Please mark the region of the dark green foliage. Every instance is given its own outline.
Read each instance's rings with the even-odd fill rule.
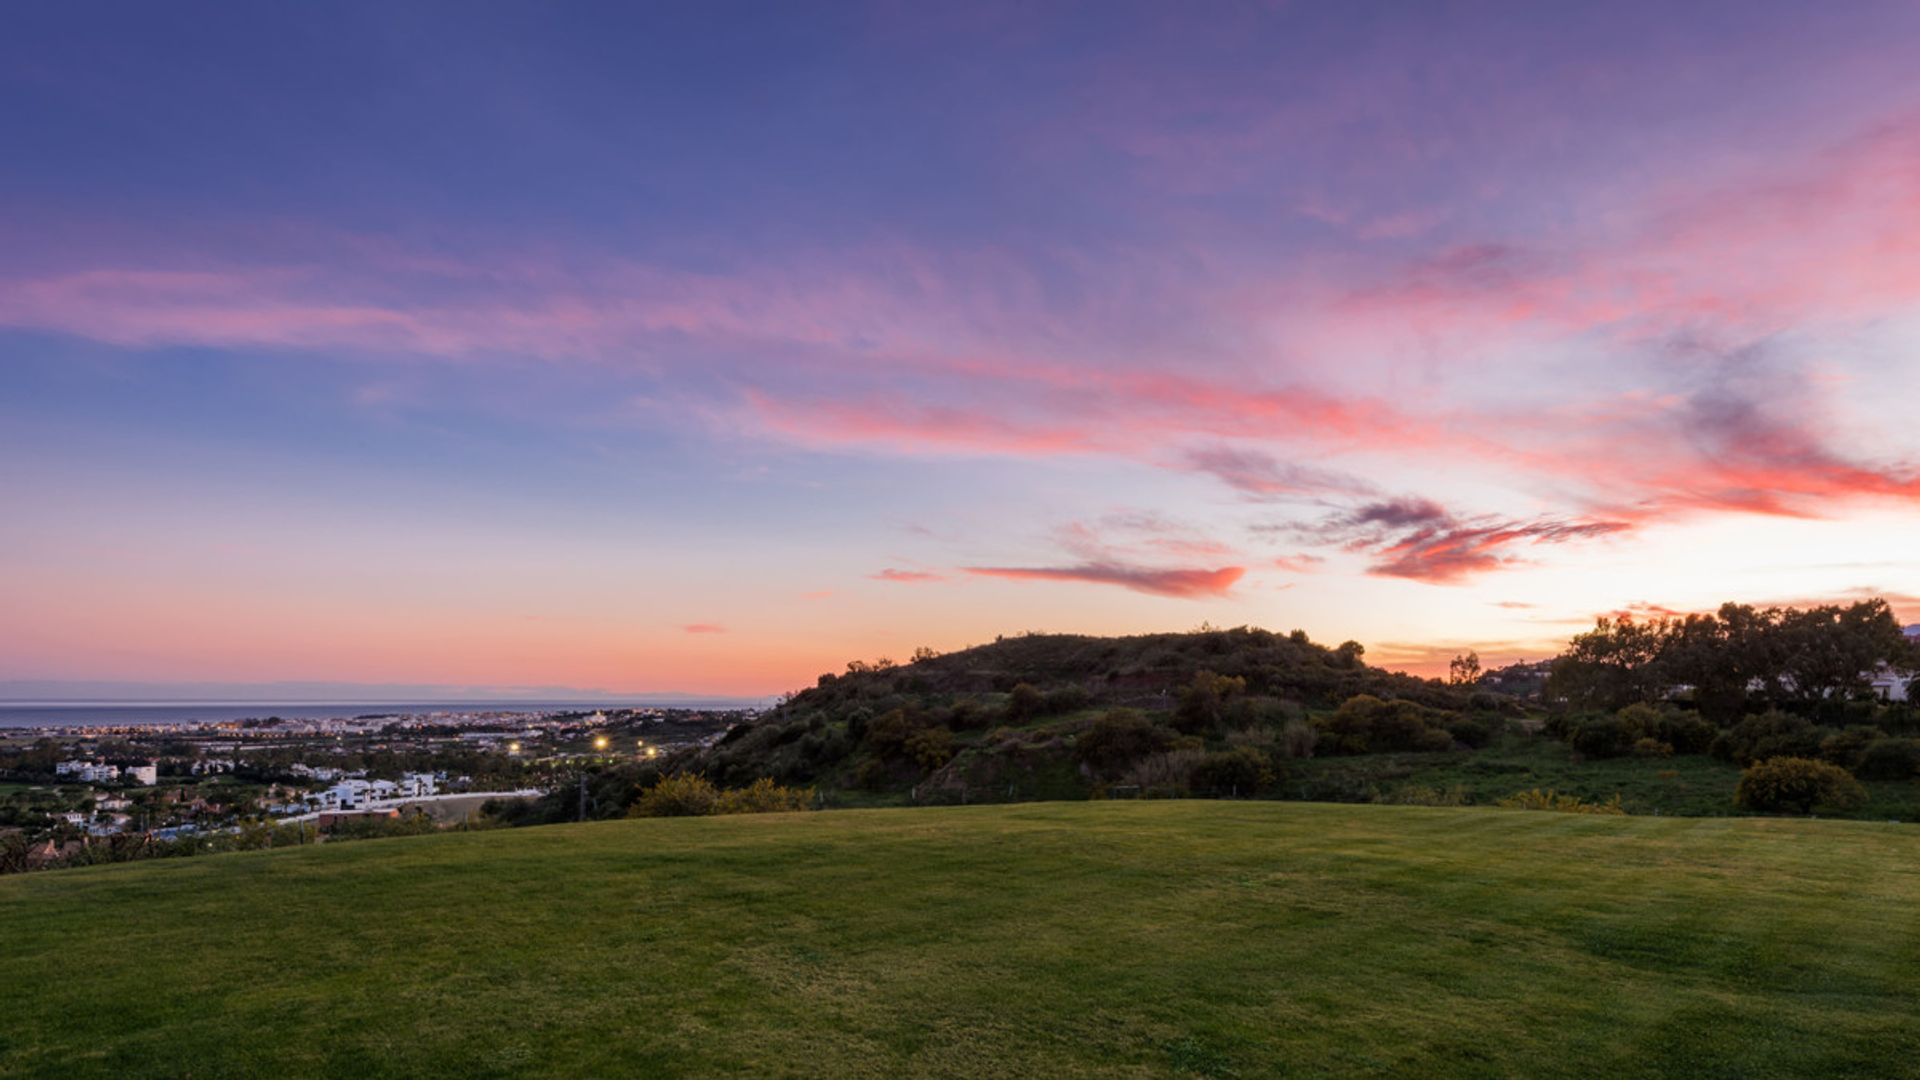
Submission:
[[[1808,813],[1817,808],[1829,808],[1842,811],[1856,808],[1867,801],[1866,792],[1855,778],[1839,766],[1813,759],[1796,757],[1775,757],[1753,764],[1743,773],[1734,800],[1743,808],[1762,811],[1785,811]]]
[[[1909,780],[1920,774],[1920,740],[1905,738],[1883,738],[1871,742],[1862,747],[1853,771],[1861,778],[1876,780]]]
[[[1588,757],[1607,758],[1620,756],[1630,751],[1639,737],[1636,727],[1618,716],[1605,714],[1583,718],[1572,727],[1568,740],[1575,750]]]
[[[924,770],[933,771],[946,764],[954,756],[954,739],[951,731],[943,727],[921,728],[909,737],[905,745],[905,753]]]
[[[1206,754],[1195,765],[1189,779],[1191,787],[1198,793],[1216,796],[1236,794],[1251,795],[1271,785],[1275,776],[1270,757],[1250,746],[1239,746],[1228,750]]]
[[[1046,708],[1046,699],[1044,694],[1036,687],[1029,683],[1022,682],[1015,685],[1010,692],[1006,707],[1006,715],[1009,720],[1015,722],[1023,722],[1039,717]]]
[[[1108,712],[1091,723],[1076,739],[1074,748],[1076,759],[1103,776],[1116,777],[1122,774],[1137,760],[1168,749],[1176,738],[1174,732],[1154,722],[1136,709],[1116,709]]]
[[[1244,677],[1220,675],[1202,668],[1182,691],[1174,717],[1174,726],[1183,732],[1194,733],[1218,727],[1225,719],[1228,706],[1246,691],[1247,682]]]
[[[1863,751],[1872,743],[1885,737],[1878,727],[1863,725],[1853,725],[1839,732],[1827,735],[1821,742],[1818,756],[1822,759],[1855,772]]]
[[[1771,711],[1744,719],[1715,738],[1710,750],[1716,756],[1743,766],[1772,757],[1814,758],[1819,755],[1822,743],[1830,731],[1814,725],[1804,718],[1777,711]]]
[[[1456,719],[1452,714],[1438,713],[1409,701],[1384,701],[1371,695],[1356,695],[1345,702],[1331,715],[1318,718],[1319,738],[1316,744],[1317,751],[1324,754],[1360,754],[1407,751],[1436,751],[1450,749],[1454,738],[1440,725]]]
[[[1455,742],[1468,748],[1477,749],[1487,746],[1495,737],[1498,721],[1491,722],[1477,718],[1462,717],[1446,722],[1445,729]]]
[[[1845,606],[1756,609],[1747,605],[1725,604],[1715,614],[1647,622],[1601,618],[1594,630],[1574,637],[1565,653],[1554,662],[1546,693],[1577,708],[1617,709],[1635,702],[1658,702],[1672,687],[1687,686],[1699,711],[1710,720],[1731,724],[1747,711],[1751,697],[1775,708],[1791,707],[1842,722],[1863,717],[1851,713],[1850,700],[1866,692],[1868,675],[1882,663],[1908,668],[1916,662],[1914,646],[1903,637],[1899,623],[1884,600],[1871,600]]]

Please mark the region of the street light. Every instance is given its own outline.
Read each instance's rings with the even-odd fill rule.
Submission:
[[[593,745],[596,750],[603,751],[608,747],[608,738],[602,734],[594,738]]]

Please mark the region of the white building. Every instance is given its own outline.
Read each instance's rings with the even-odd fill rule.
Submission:
[[[400,797],[409,798],[432,796],[437,793],[437,777],[432,773],[404,773],[398,785]]]
[[[124,777],[128,782],[146,786],[153,786],[157,784],[157,763],[150,762],[146,764],[130,766],[124,770]]]
[[[369,799],[369,785],[366,781],[357,779],[347,779],[308,798],[319,802],[321,810],[353,810],[361,808]]]
[[[120,771],[118,766],[81,760],[56,763],[55,772],[58,777],[68,777],[89,783],[110,782],[120,779]]]

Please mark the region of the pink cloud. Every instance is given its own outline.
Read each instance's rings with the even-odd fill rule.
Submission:
[[[1522,546],[1555,545],[1610,536],[1633,529],[1627,521],[1545,518],[1519,522],[1485,514],[1463,518],[1429,499],[1405,498],[1372,503],[1334,514],[1319,523],[1294,528],[1300,536],[1338,545],[1345,551],[1368,554],[1373,560],[1366,572],[1378,576],[1405,578],[1435,584],[1451,584],[1525,562],[1513,549]]]
[[[921,584],[938,582],[946,580],[944,575],[931,572],[887,568],[869,576],[875,580],[904,584]]]
[[[688,634],[718,634],[727,633],[728,629],[722,625],[707,623],[696,623],[683,626],[683,631]]]
[[[1061,567],[967,567],[965,572],[978,576],[1025,581],[1061,581],[1114,585],[1152,595],[1181,598],[1225,597],[1246,572],[1244,567],[1227,567],[1215,569],[1165,569],[1106,564],[1086,564]]]

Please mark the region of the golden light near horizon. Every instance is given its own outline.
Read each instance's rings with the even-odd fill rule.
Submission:
[[[521,750],[521,744],[515,740],[514,742],[510,742],[507,749],[510,754],[518,754]]]
[[[602,734],[594,738],[593,745],[596,750],[603,751],[607,749],[609,744],[608,738]]]

